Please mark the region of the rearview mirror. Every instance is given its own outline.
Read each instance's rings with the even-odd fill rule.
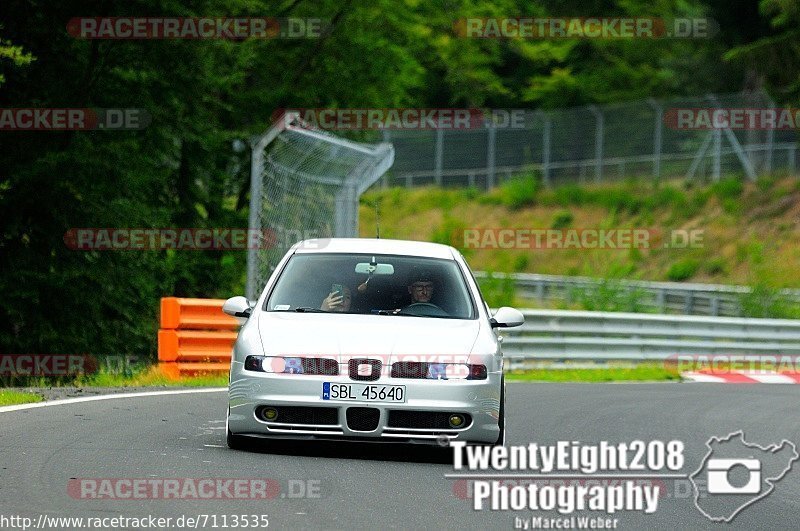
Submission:
[[[394,268],[392,264],[376,263],[357,263],[355,269],[355,273],[368,274],[385,275],[389,275],[394,274]]]
[[[249,301],[243,296],[235,296],[225,301],[222,308],[223,312],[234,317],[249,318],[252,310]]]

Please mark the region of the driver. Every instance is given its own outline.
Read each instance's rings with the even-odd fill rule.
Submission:
[[[402,308],[397,309],[390,312],[395,314],[402,313],[409,315],[426,316],[443,316],[447,314],[437,305],[431,301],[434,294],[437,282],[432,274],[425,270],[413,272],[406,287],[411,297],[411,302]]]
[[[415,276],[412,281],[408,286],[408,291],[410,294],[412,299],[412,303],[429,303],[433,295],[435,287],[435,284],[430,275],[424,272]]]

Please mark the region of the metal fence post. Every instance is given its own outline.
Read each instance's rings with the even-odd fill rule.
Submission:
[[[435,183],[438,187],[442,185],[443,154],[443,141],[444,133],[443,129],[437,129],[436,132],[435,156],[434,179]]]
[[[714,316],[718,316],[719,314],[719,309],[720,301],[719,297],[712,297],[710,301],[710,315]]]
[[[487,151],[486,186],[487,190],[491,190],[494,186],[495,176],[496,141],[496,127],[493,121],[490,120],[486,122],[487,132]]]
[[[768,128],[766,133],[767,137],[767,150],[765,163],[763,171],[765,173],[771,173],[772,169],[774,142],[774,128]],[[775,102],[770,98],[768,94],[761,92],[764,94],[768,108],[775,108],[776,106]]]
[[[656,182],[660,181],[661,167],[662,135],[663,117],[663,108],[655,99],[651,98],[647,101],[655,111],[654,135],[653,142],[653,171]]]
[[[604,120],[602,112],[595,106],[589,106],[589,110],[593,113],[596,119],[595,142],[595,182],[599,183],[602,179],[603,166],[603,147],[604,125]]]
[[[251,172],[249,218],[249,229],[261,230],[261,218],[260,214],[263,185],[264,163],[264,151],[266,144],[264,136],[251,141]],[[252,245],[248,245],[247,258],[247,271],[245,295],[250,300],[255,300],[258,296],[257,291],[259,287],[257,285],[258,249]]]
[[[712,176],[714,181],[717,182],[720,180],[721,164],[721,131],[718,127],[713,130],[713,142],[714,146],[713,159],[713,165]]]
[[[550,179],[551,131],[551,119],[546,113],[542,112],[541,115],[544,121],[543,133],[542,164],[542,170],[543,182],[545,186],[550,187],[551,184]]]
[[[728,125],[724,129],[716,128],[713,130],[715,147],[714,160],[714,179],[719,181],[719,160],[721,152],[721,135],[724,132],[729,143],[740,162],[750,180],[755,181],[757,177],[749,155],[745,151]],[[716,109],[721,107],[715,95],[711,94],[707,94],[706,99],[710,101]]]
[[[773,154],[774,136],[774,130],[771,128],[767,130],[767,151],[764,170],[763,169],[764,173],[771,173],[772,169]]]
[[[382,132],[382,141],[385,143],[391,143],[391,131],[385,128]],[[386,190],[389,186],[388,177],[388,172],[381,177],[381,188]]]
[[[693,294],[690,290],[685,293],[684,314],[688,315],[692,314],[694,302],[693,298]]]

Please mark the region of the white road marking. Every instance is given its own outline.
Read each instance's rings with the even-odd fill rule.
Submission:
[[[688,380],[696,382],[702,382],[723,383],[727,381],[725,379],[720,377],[701,373],[687,372],[681,374],[682,377]]]
[[[798,383],[790,377],[774,372],[755,372],[735,371],[739,374],[745,375],[747,377],[756,380],[761,383],[784,384],[793,384]]]
[[[680,374],[684,379],[695,382],[732,383],[754,383],[777,384],[799,384],[800,380],[791,376],[773,371],[734,371],[727,373],[710,374],[697,372],[685,372]],[[742,382],[740,377],[744,377],[752,382]]]
[[[208,388],[155,391],[132,393],[123,393],[80,397],[48,401],[7,406],[0,407],[0,413],[10,412],[37,408],[71,404],[104,400],[145,397],[166,395],[193,394],[221,392],[228,392],[228,387],[222,388]]]

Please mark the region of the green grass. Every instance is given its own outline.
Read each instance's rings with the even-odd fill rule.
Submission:
[[[174,379],[162,373],[156,364],[151,366],[143,366],[128,370],[124,373],[111,371],[102,365],[97,373],[69,378],[50,379],[42,377],[19,377],[11,379],[5,378],[0,381],[0,387],[224,387],[228,385],[228,374],[210,374]]]
[[[211,374],[173,379],[160,372],[157,366],[153,366],[128,374],[118,374],[101,371],[93,375],[78,377],[72,385],[84,387],[123,387],[158,386],[205,387],[224,387],[228,385],[228,374],[215,375]]]
[[[800,265],[800,233],[796,229],[800,181],[796,176],[770,175],[751,183],[731,174],[716,183],[665,181],[655,186],[649,179],[545,188],[536,174],[528,172],[507,180],[493,190],[424,187],[377,189],[364,194],[360,212],[362,237],[375,236],[375,202],[381,205],[380,226],[383,237],[448,243],[460,249],[474,270],[502,273],[523,272],[601,278],[609,281],[598,294],[599,300],[580,295],[568,303],[571,309],[632,308],[641,307],[639,294],[623,292],[614,283],[618,279],[713,283],[761,286],[761,290],[743,302],[748,316],[793,317],[791,305],[766,291],[798,287],[797,270]],[[484,247],[466,244],[465,229],[491,230],[500,229],[650,229],[653,237],[644,248],[526,248],[504,248],[487,242]],[[502,300],[517,298],[499,281],[485,288]],[[690,232],[697,235],[697,242],[678,237]]]
[[[494,190],[486,195],[485,201],[489,204],[501,204],[512,210],[518,210],[524,207],[534,205],[540,185],[538,180],[532,175],[528,174],[515,177],[503,183]]]
[[[659,364],[643,364],[632,367],[589,368],[561,369],[537,369],[517,370],[506,372],[506,381],[535,382],[595,382],[642,381],[680,381],[680,376],[675,368],[669,368]]]
[[[667,273],[667,277],[669,281],[676,282],[684,281],[693,277],[700,267],[700,261],[690,258],[686,258],[672,264]]]
[[[0,390],[0,406],[14,405],[19,404],[39,402],[43,400],[41,396],[33,393],[7,390]]]

